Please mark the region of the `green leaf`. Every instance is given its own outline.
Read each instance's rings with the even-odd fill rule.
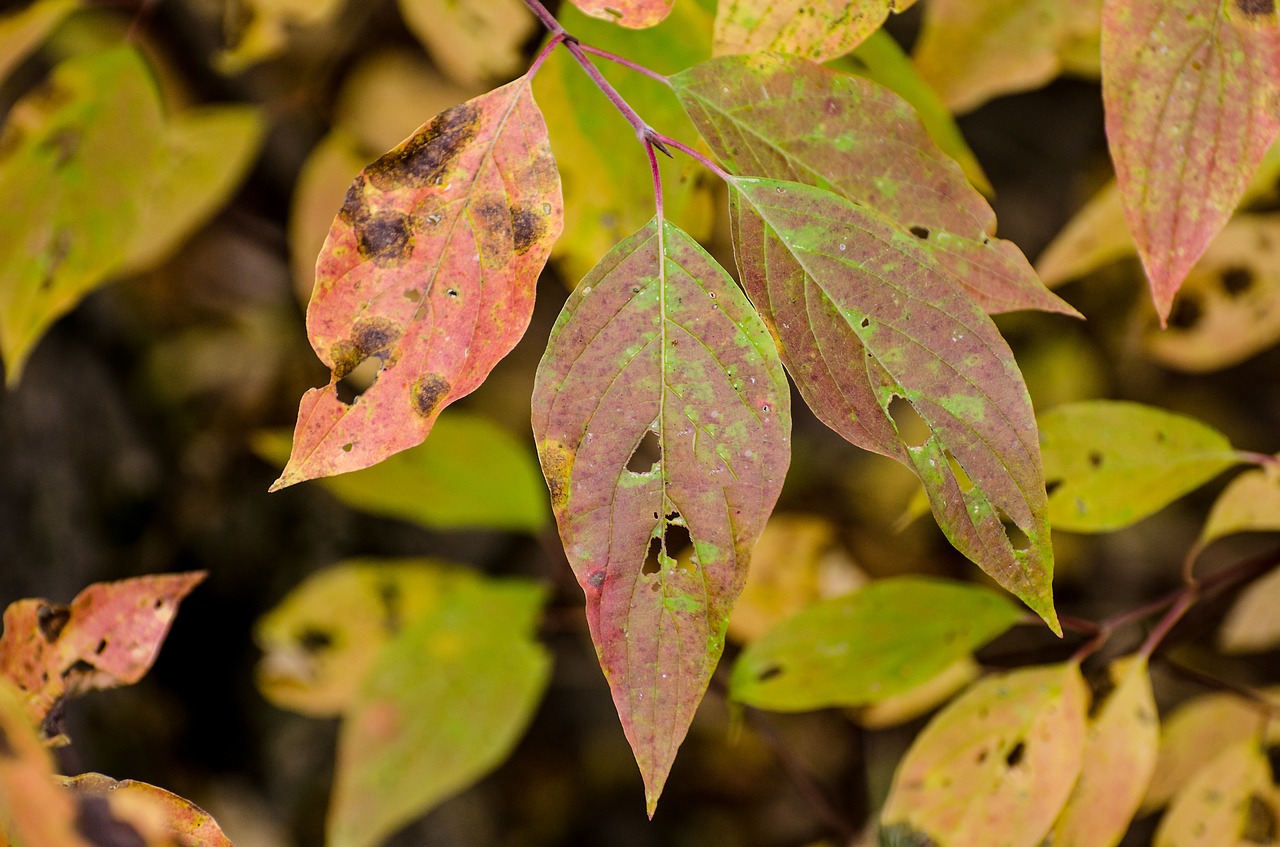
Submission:
[[[1167,321],[1175,294],[1193,265],[1229,218],[1266,151],[1280,133],[1280,112],[1274,107],[1280,96],[1280,26],[1251,26],[1240,19],[1274,6],[1238,0],[1170,0],[1156,4],[1140,0],[1105,0],[1102,27],[1103,91],[1108,139],[1126,217],[1148,277],[1160,322]],[[1223,6],[1239,10],[1239,15],[1223,14]]]
[[[737,286],[698,244],[671,223],[654,219],[608,254],[571,295],[554,328],[537,375],[533,395],[535,437],[566,554],[585,593],[590,630],[624,728],[645,781],[648,808],[651,816],[674,758],[722,651],[729,612],[745,581],[749,555],[778,497],[790,458],[789,389],[771,337]],[[686,533],[694,551],[687,561],[677,561],[677,540]]]
[[[906,692],[925,683],[1018,622],[1023,613],[1006,599],[984,588],[926,578],[908,577],[877,581],[860,590],[807,607],[746,648],[735,665],[730,683],[730,698],[751,706],[779,711],[796,711],[874,703]]]
[[[68,15],[81,7],[81,0],[38,0],[24,8],[0,18],[0,82],[6,80],[12,71],[42,44],[45,40]]]
[[[550,674],[551,656],[533,637],[545,591],[531,582],[487,580],[460,584],[437,611],[408,626],[381,652],[359,689],[341,727],[333,797],[328,820],[327,843],[335,847],[374,847],[410,820],[473,783],[502,762],[520,738],[539,703]]]
[[[144,213],[145,196],[137,187],[147,183],[163,155],[162,110],[153,79],[137,52],[122,47],[108,52],[77,56],[57,66],[46,84],[20,99],[8,116],[0,146],[0,196],[6,198],[6,213],[0,217],[0,354],[5,362],[7,384],[16,385],[29,354],[43,333],[110,273],[125,258]]]
[[[845,54],[878,29],[892,12],[901,12],[914,4],[914,0],[753,0],[723,0],[718,6],[715,34],[715,55],[771,52],[790,54],[818,61],[825,61]]]
[[[425,440],[442,409],[476,389],[523,335],[531,317],[536,282],[563,224],[560,182],[542,119],[526,76],[439,114],[398,146],[364,169],[352,184],[318,260],[316,286],[308,312],[308,332],[314,351],[332,371],[329,385],[307,391],[301,401],[291,458],[272,491],[309,479],[365,468]],[[381,365],[375,382],[350,406],[338,398],[337,383],[370,358]]]
[[[1066,801],[1082,765],[1088,692],[1077,665],[1067,664],[1022,669],[986,678],[939,713],[917,738],[898,767],[881,818],[881,843],[926,843],[942,847],[1039,847]]]
[[[1040,438],[1049,495],[1049,518],[1055,528],[1079,532],[1106,532],[1126,527],[1152,514],[1242,460],[1223,434],[1194,419],[1137,403],[1099,400],[1060,405],[1039,418]]]
[[[744,287],[782,342],[785,360],[807,402],[822,420],[854,444],[900,460],[921,477],[940,525],[954,545],[1057,629],[1051,590],[1053,559],[1044,486],[1031,403],[1011,352],[983,310],[956,288],[916,238],[898,229],[873,212],[834,194],[799,183],[736,177],[732,183],[741,197],[735,239]],[[897,428],[918,417],[927,427],[927,437],[915,444]]]
[[[644,225],[654,213],[652,176],[632,127],[611,108],[567,51],[560,48],[548,60],[535,79],[534,90],[548,120],[552,146],[561,171],[565,194],[565,231],[553,254],[561,273],[571,281],[580,280],[617,243]],[[558,14],[565,28],[586,43],[619,54],[660,72],[676,71],[704,60],[710,55],[712,16],[704,3],[682,0],[662,24],[640,33],[588,17],[566,3]],[[710,236],[714,215],[711,178],[704,168],[685,157],[660,157],[665,217],[700,241]],[[685,113],[663,85],[612,63],[601,63],[601,71],[622,96],[652,125],[675,138],[691,138],[696,134]]]
[[[1244,847],[1272,842],[1280,819],[1280,809],[1266,753],[1256,738],[1233,745],[1216,753],[1172,801],[1154,836],[1153,847]]]
[[[343,502],[366,512],[407,520],[436,529],[480,527],[537,533],[547,522],[546,492],[533,457],[506,431],[484,417],[452,409],[438,419],[430,439],[418,446],[396,454],[373,467],[321,480],[321,484]],[[254,441],[255,450],[267,460],[283,464],[291,451],[288,432],[261,432]]]

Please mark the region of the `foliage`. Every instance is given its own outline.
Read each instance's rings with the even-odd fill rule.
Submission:
[[[344,507],[443,534],[463,530],[538,536],[550,527],[528,446],[491,418],[455,406],[501,375],[534,321],[537,284],[549,264],[571,284],[531,381],[532,436],[568,569],[585,599],[585,622],[653,814],[708,690],[741,714],[842,709],[865,728],[892,727],[934,710],[876,799],[880,845],[1118,845],[1141,811],[1165,806],[1155,845],[1261,843],[1278,829],[1280,798],[1266,759],[1273,699],[1244,685],[1190,670],[1231,693],[1193,699],[1161,727],[1155,688],[1184,614],[1242,590],[1219,635],[1222,653],[1252,653],[1280,646],[1274,552],[1197,574],[1204,552],[1228,536],[1280,530],[1280,461],[1190,413],[1079,392],[1040,406],[1032,358],[1021,367],[1006,335],[1095,315],[1049,289],[1136,255],[1153,295],[1130,345],[1173,370],[1213,372],[1263,354],[1280,338],[1271,197],[1279,165],[1280,31],[1273,3],[1248,0],[961,2],[897,0],[657,0],[482,3],[400,0],[397,13],[451,83],[449,103],[411,132],[356,93],[304,170],[290,227],[294,257],[316,258],[305,333],[329,378],[303,393],[291,439],[251,412],[252,450],[281,471],[272,492],[317,479]],[[489,576],[439,559],[355,558],[309,576],[257,623],[260,694],[285,711],[340,719],[324,840],[336,847],[372,847],[500,767],[518,745],[551,685],[555,590],[519,576]],[[0,141],[0,355],[14,388],[49,328],[108,280],[160,272],[231,197],[264,148],[266,109],[241,105],[188,106],[161,59],[131,44],[148,6],[123,37],[72,2],[42,0],[0,21],[0,70],[18,86]],[[0,642],[0,844],[58,847],[98,842],[117,825],[147,845],[230,843],[200,807],[151,785],[92,774],[54,778],[67,701],[90,690],[136,683],[152,664],[181,600],[204,576],[196,573],[92,584],[67,606],[26,599],[9,605]],[[1033,265],[1013,241],[998,236],[987,177],[950,114],[1066,73],[1098,78],[1115,175]],[[869,578],[844,560],[838,591],[818,587],[838,530],[820,520],[785,543],[784,484],[821,461],[805,454],[814,420],[867,453],[890,459],[953,548],[1032,613],[988,586],[918,574],[900,561]],[[1113,533],[1139,524],[1239,465],[1253,466],[1217,490],[1172,591],[1124,609],[1060,614],[1052,586],[1071,535]],[[343,3],[253,0],[241,31],[212,62],[225,75],[278,59],[308,33],[342,29]],[[417,109],[413,80],[437,77],[391,55],[361,71]],[[1019,661],[991,661],[996,641],[1034,638],[1040,624],[1072,641]],[[884,27],[923,18],[910,61]],[[237,343],[205,341],[216,386]],[[43,82],[22,88],[32,57],[51,66]],[[714,242],[719,197],[730,242]],[[547,37],[531,57],[525,45],[538,25]]]

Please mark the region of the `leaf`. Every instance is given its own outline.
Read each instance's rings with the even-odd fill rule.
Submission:
[[[847,53],[878,29],[891,12],[901,12],[913,5],[916,0],[820,0],[816,3],[797,0],[724,0],[718,7],[715,35],[715,55],[770,52],[791,54],[816,61],[826,61]]]
[[[1159,726],[1156,707],[1145,657],[1137,655],[1113,662],[1108,669],[1115,687],[1088,726],[1084,743],[1083,766],[1073,791],[1053,830],[1051,841],[1057,847],[1115,847],[1122,839],[1137,811],[1155,768],[1159,743]]]
[[[1049,495],[1049,516],[1054,528],[1078,532],[1105,532],[1124,528],[1150,515],[1242,460],[1222,434],[1197,420],[1157,408],[1129,402],[1098,400],[1061,405],[1039,417],[1040,440]]]
[[[675,0],[572,0],[573,4],[588,15],[610,21],[624,27],[639,29],[655,26],[664,20],[672,10]]]
[[[1256,739],[1234,744],[1218,753],[1173,800],[1155,833],[1152,847],[1246,847],[1273,841],[1280,815],[1267,757]]]
[[[38,599],[18,600],[5,609],[3,633],[0,637],[0,675],[9,678],[22,690],[32,722],[40,723],[60,700],[90,691],[136,683],[146,674],[158,653],[182,598],[204,579],[205,571],[147,576],[89,585],[66,607]]]
[[[930,712],[948,700],[979,677],[983,670],[971,656],[965,656],[920,684],[900,694],[891,695],[864,707],[852,710],[850,717],[861,726],[868,729],[880,729],[901,725]]]
[[[112,817],[129,825],[145,837],[148,845],[180,845],[184,847],[232,847],[231,843],[211,815],[188,800],[156,786],[133,780],[118,781],[96,773],[86,773],[63,781],[63,785],[75,792],[83,807],[86,797],[99,798],[106,801]]]
[[[37,0],[26,7],[0,17],[0,82],[6,80],[15,68],[34,52],[68,15],[82,6],[80,0]]]
[[[149,186],[130,250],[124,258],[119,274],[128,275],[152,267],[169,257],[224,204],[243,179],[261,146],[266,127],[265,114],[258,106],[205,106],[179,113],[167,123],[164,133],[165,150],[149,180]]]
[[[550,675],[551,655],[532,638],[545,591],[531,583],[514,580],[463,583],[439,609],[411,625],[381,653],[361,686],[340,731],[337,768],[326,842],[334,847],[372,847],[413,818],[476,781],[507,757],[532,717]]]
[[[790,456],[789,389],[771,337],[745,297],[721,267],[673,223],[656,219],[617,246],[574,290],[555,325],[536,378],[533,396],[535,438],[566,554],[585,593],[589,627],[625,731],[645,781],[648,810],[651,816],[677,751],[722,651],[729,611],[745,580],[750,553],[779,494]],[[686,566],[676,562],[676,540],[687,533],[694,552]]]
[[[322,484],[341,501],[363,511],[414,522],[430,528],[447,529],[478,527],[535,533],[547,525],[546,492],[533,457],[509,433],[486,418],[461,411],[451,411],[439,418],[429,441],[394,455],[374,467],[322,480]],[[272,462],[283,463],[289,454],[289,436],[285,432],[261,432],[254,440],[255,451]]]
[[[1052,556],[1039,454],[1029,397],[1008,346],[983,311],[955,287],[916,238],[893,227],[869,209],[808,185],[762,179],[734,178],[733,185],[741,197],[735,240],[744,286],[781,341],[784,356],[801,392],[820,419],[854,444],[903,461],[922,478],[940,526],[954,545],[1057,629],[1051,591]],[[917,418],[928,425],[928,437],[916,444],[901,436],[897,427]]]
[[[396,635],[423,618],[441,614],[459,592],[479,579],[473,572],[430,559],[388,560],[354,559],[311,575],[254,626],[254,640],[264,654],[257,672],[257,685],[266,698],[281,708],[313,716],[337,715],[349,710],[370,669]]]
[[[735,665],[730,683],[730,698],[748,705],[776,711],[801,711],[837,706],[863,705],[908,692],[925,683],[1018,622],[1023,612],[1004,598],[984,588],[922,577],[904,577],[876,581],[858,591],[809,606],[746,647]]]
[[[1039,847],[1068,796],[1082,766],[1088,691],[1075,663],[1058,665],[1028,668],[989,677],[976,685],[932,719],[899,764],[881,818],[881,843],[889,831],[906,843],[932,843],[942,847],[998,844],[1002,847]]]
[[[716,58],[672,77],[671,82],[702,136],[733,172],[792,180],[831,190],[856,203],[869,206],[903,230],[914,234],[925,250],[988,312],[997,313],[1031,308],[1076,315],[1072,308],[1044,288],[1024,256],[1013,243],[994,238],[995,216],[987,202],[968,182],[957,164],[935,147],[910,105],[893,93],[859,77],[850,77],[802,60],[778,56]]]
[[[307,391],[301,402],[291,459],[272,491],[309,479],[364,468],[425,440],[442,408],[474,390],[524,333],[530,319],[536,282],[562,225],[560,186],[542,118],[532,97],[527,76],[437,115],[402,143],[362,171],[352,185],[318,261],[316,289],[308,312],[308,333],[316,353],[333,372],[329,385]],[[382,362],[377,380],[350,407],[339,400],[336,383],[369,358]]]
[[[1035,88],[1050,82],[1065,70],[1097,75],[1098,34],[1103,0],[932,0],[926,6],[922,29],[913,57],[921,76],[936,89],[945,104],[955,112],[966,112],[999,95]],[[1094,49],[1092,63],[1085,59],[1086,44]]]
[[[1228,535],[1245,532],[1271,532],[1280,531],[1280,479],[1275,472],[1262,469],[1245,472],[1233,479],[1218,497],[1211,509],[1198,541],[1200,547],[1206,546],[1213,541]]]
[[[162,117],[156,88],[138,53],[124,48],[78,56],[58,65],[46,83],[18,101],[7,118],[0,147],[0,196],[7,198],[6,214],[0,217],[0,355],[5,360],[7,384],[16,385],[31,351],[42,334],[125,258],[143,214],[143,199],[136,187],[146,182],[162,155]]]
[[[572,282],[583,278],[615,244],[644,225],[654,213],[652,176],[632,127],[616,115],[566,50],[558,50],[545,62],[533,85],[548,121],[553,149],[560,167],[565,191],[565,234],[556,244],[553,255],[562,274]],[[683,0],[663,23],[646,32],[634,32],[590,18],[565,3],[558,14],[564,26],[587,44],[623,55],[659,72],[676,71],[709,57],[713,14],[706,1]],[[714,214],[710,173],[688,158],[659,158],[663,186],[664,216],[700,242],[711,236]],[[653,125],[676,138],[692,138],[696,131],[667,88],[627,69],[605,62],[600,70],[623,97]]]
[[[478,3],[453,0],[399,0],[399,9],[408,29],[422,43],[441,69],[452,79],[468,84],[481,85],[496,79],[507,78],[519,68],[524,58],[522,48],[534,33],[537,23],[522,0],[486,0]]]
[[[13,843],[21,847],[88,847],[74,830],[75,811],[71,798],[54,783],[52,757],[29,720],[22,692],[0,673],[0,844]]]
[[[1193,265],[1229,218],[1266,151],[1280,131],[1280,27],[1243,27],[1219,10],[1233,4],[1242,12],[1255,6],[1245,0],[1172,0],[1160,4],[1137,0],[1105,0],[1102,31],[1103,89],[1108,139],[1127,220],[1148,277],[1160,322],[1166,322],[1175,295]]]
[[[1274,215],[1241,215],[1233,217],[1213,241],[1188,275],[1173,304],[1167,332],[1150,331],[1145,343],[1153,358],[1164,366],[1190,372],[1214,371],[1235,365],[1274,345],[1280,338],[1280,271],[1273,251],[1280,242],[1280,218]]]
[[[244,10],[239,19],[244,23],[231,37],[231,46],[214,57],[214,65],[224,73],[232,74],[239,73],[251,66],[280,53],[286,48],[292,34],[300,30],[317,27],[332,21],[342,9],[343,0],[244,0]]]
[[[1241,594],[1224,620],[1219,635],[1220,650],[1228,654],[1243,654],[1261,652],[1273,649],[1280,644],[1280,624],[1275,613],[1280,597],[1280,571],[1274,571],[1248,585]],[[1273,481],[1269,494],[1274,506],[1280,498]],[[1280,530],[1280,512],[1274,512],[1272,516],[1273,526]]]

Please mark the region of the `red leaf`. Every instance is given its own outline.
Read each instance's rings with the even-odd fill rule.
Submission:
[[[729,611],[744,583],[750,553],[778,496],[789,461],[790,393],[769,332],[733,281],[693,240],[673,225],[655,220],[616,246],[575,289],[557,322],[537,376],[533,399],[535,436],[565,550],[586,596],[588,623],[627,736],[644,777],[650,815],[722,650]],[[672,542],[680,527],[686,529],[694,552],[689,562],[677,562]],[[659,455],[644,454],[651,432]]]
[[[636,29],[652,27],[665,19],[674,5],[674,0],[571,0],[577,7],[588,15],[613,22],[625,27]]]
[[[317,262],[317,283],[308,312],[308,330],[314,350],[333,372],[329,386],[309,390],[302,398],[290,461],[272,491],[311,478],[361,469],[425,440],[442,408],[476,389],[522,336],[530,320],[537,280],[564,221],[560,184],[543,119],[525,77],[439,114],[402,143],[362,171],[354,181]],[[381,361],[376,382],[350,406],[338,399],[336,383],[369,357]]]
[[[1127,219],[1151,285],[1154,301],[1162,322],[1166,321],[1175,294],[1197,259],[1228,220],[1267,148],[1280,132],[1280,29],[1273,25],[1251,26],[1249,9],[1274,8],[1272,4],[1238,0],[1106,0],[1103,16],[1103,87],[1108,138]]]

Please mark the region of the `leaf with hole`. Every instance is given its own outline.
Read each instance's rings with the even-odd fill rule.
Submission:
[[[360,173],[352,184],[317,263],[317,282],[306,320],[313,348],[332,373],[330,384],[307,391],[301,402],[291,458],[272,491],[309,479],[364,468],[425,440],[443,407],[475,390],[524,333],[531,316],[536,282],[562,226],[560,183],[543,122],[526,76],[441,113]],[[338,382],[369,358],[382,365],[374,383],[350,406],[338,397]]]
[[[648,810],[652,813],[676,753],[721,654],[729,611],[745,580],[750,553],[779,494],[790,458],[789,389],[770,334],[731,278],[698,244],[669,222],[656,219],[617,246],[573,291],[553,330],[533,388],[534,433],[565,551],[586,596],[588,624],[624,728],[645,781]],[[694,553],[687,561],[677,562],[678,541],[686,538]]]
[[[1242,19],[1261,5],[1243,0],[1171,0],[1157,4],[1138,0],[1105,0],[1102,27],[1103,89],[1107,134],[1126,217],[1149,280],[1160,322],[1167,320],[1175,295],[1192,267],[1228,219],[1280,128],[1280,27],[1248,25]],[[1223,7],[1233,7],[1238,14],[1222,14]]]
[[[988,677],[970,689],[931,720],[912,745],[898,767],[880,819],[882,840],[888,832],[908,843],[930,843],[945,847],[970,847],[999,844],[1003,847],[1039,847],[1068,797],[1082,766],[1088,691],[1077,665],[1069,664],[1027,668]]]
[[[902,12],[914,4],[915,0],[820,0],[816,3],[797,0],[724,0],[719,3],[716,21],[715,54],[786,53],[818,61],[826,61],[847,53],[878,29],[892,12]]]
[[[328,818],[326,843],[338,847],[374,847],[415,817],[475,782],[505,759],[521,737],[543,694],[550,675],[552,657],[533,637],[545,596],[542,587],[522,580],[476,580],[462,583],[431,613],[409,624],[381,651],[361,683],[341,725],[332,802]]]
[[[1280,809],[1267,756],[1257,738],[1219,750],[1172,800],[1155,833],[1152,847],[1249,847],[1273,842],[1280,825]]]
[[[875,703],[922,685],[1017,623],[1023,614],[1016,605],[988,589],[929,578],[905,577],[877,581],[850,594],[810,605],[745,648],[735,665],[730,682],[730,698],[748,705],[778,711],[795,711]]]
[[[1124,528],[1148,516],[1243,460],[1221,433],[1192,418],[1133,402],[1097,400],[1068,404],[1054,408],[1039,418],[1040,440],[1049,495],[1049,516],[1054,528],[1078,532],[1105,532]]]
[[[652,27],[662,22],[671,13],[675,0],[570,0],[574,5],[587,14],[628,28],[637,29]]]

